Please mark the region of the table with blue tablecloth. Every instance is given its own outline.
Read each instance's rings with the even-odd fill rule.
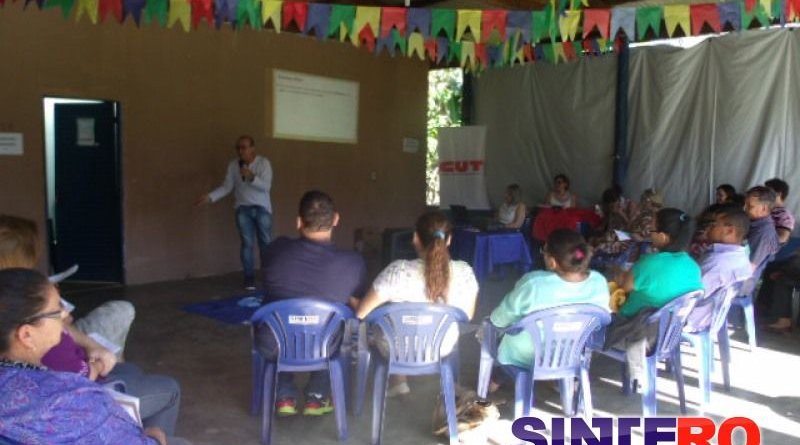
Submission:
[[[488,275],[493,272],[496,266],[504,264],[516,264],[523,272],[532,269],[532,260],[528,245],[522,234],[516,231],[482,232],[476,230],[458,229],[453,232],[450,248],[451,258],[466,261],[472,266],[478,282],[483,282]]]

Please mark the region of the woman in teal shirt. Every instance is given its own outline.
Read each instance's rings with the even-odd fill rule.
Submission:
[[[608,310],[609,304],[609,291],[606,279],[599,273],[588,269],[591,253],[590,249],[580,234],[568,229],[558,229],[549,236],[543,252],[547,271],[533,271],[523,276],[516,284],[514,288],[491,314],[490,319],[496,327],[507,327],[535,311],[562,305],[581,303],[594,304]],[[528,368],[533,361],[534,348],[532,340],[526,332],[518,335],[503,337],[498,349],[498,361],[502,364]]]
[[[644,256],[636,263],[630,272],[624,274],[618,281],[628,293],[628,298],[619,311],[619,316],[631,318],[645,308],[658,309],[685,293],[703,288],[699,265],[686,253],[691,237],[691,218],[682,210],[666,207],[658,212],[655,219],[655,228],[650,235],[653,245],[659,252]]]

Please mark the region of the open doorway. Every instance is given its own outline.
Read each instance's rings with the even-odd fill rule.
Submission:
[[[56,272],[62,272],[78,264],[78,271],[68,279],[74,282],[124,283],[122,226],[121,153],[119,130],[119,103],[111,101],[44,97],[45,151],[47,203],[47,229],[50,267]]]

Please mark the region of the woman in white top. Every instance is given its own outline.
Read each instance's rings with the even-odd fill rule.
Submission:
[[[554,206],[565,208],[573,208],[577,206],[577,196],[569,191],[570,187],[570,180],[565,174],[557,174],[554,178],[554,186],[552,191],[547,194],[545,201],[545,205]]]
[[[504,228],[511,229],[518,229],[522,227],[527,211],[525,204],[521,200],[521,187],[517,184],[512,184],[507,187],[505,200],[498,209],[496,219]]]
[[[451,238],[451,226],[445,214],[438,211],[433,211],[424,214],[417,220],[413,244],[420,259],[412,260],[397,260],[388,265],[377,277],[367,295],[361,302],[357,310],[357,317],[362,319],[380,305],[389,302],[431,302],[451,305],[464,311],[469,318],[473,317],[478,291],[478,284],[471,266],[463,261],[451,261],[448,249]],[[408,394],[410,390],[406,382],[405,376],[397,376],[393,380],[389,395]],[[448,333],[442,345],[442,349],[452,348],[457,340],[457,330]]]

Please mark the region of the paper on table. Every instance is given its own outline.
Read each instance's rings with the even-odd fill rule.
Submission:
[[[615,233],[619,241],[627,241],[632,239],[629,233],[619,230],[614,230]]]
[[[116,355],[121,351],[121,346],[117,345],[105,337],[100,334],[96,332],[92,332],[87,335],[103,347],[110,351],[112,353]]]

